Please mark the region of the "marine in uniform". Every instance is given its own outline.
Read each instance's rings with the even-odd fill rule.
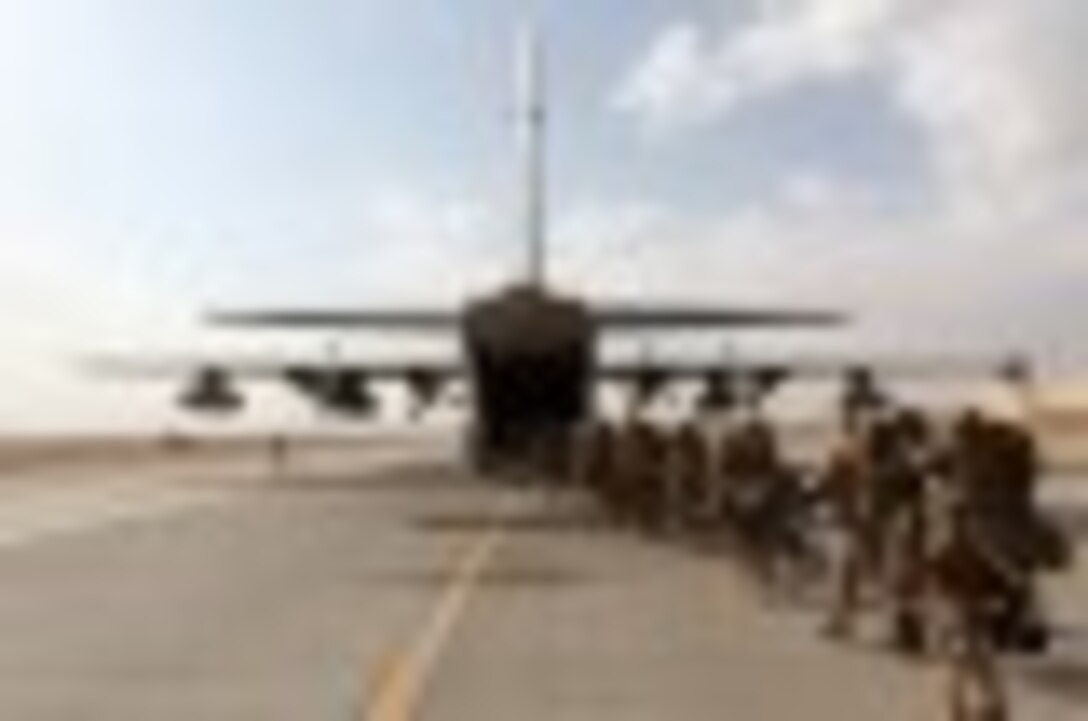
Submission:
[[[867,488],[869,470],[863,418],[846,416],[840,434],[833,446],[820,476],[820,494],[830,510],[835,540],[832,556],[832,600],[824,631],[833,637],[850,636],[853,632],[861,606],[862,581],[866,563],[865,555],[870,539]]]
[[[668,440],[667,456],[664,462],[664,508],[666,528],[675,531],[693,527],[700,520],[700,512],[705,508],[711,459],[708,445],[696,422],[688,420],[680,424]]]

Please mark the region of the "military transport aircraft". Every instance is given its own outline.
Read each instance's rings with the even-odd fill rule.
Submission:
[[[877,392],[869,370],[825,363],[751,364],[638,360],[624,363],[606,362],[597,356],[602,335],[635,331],[742,329],[833,326],[845,321],[840,315],[822,311],[593,302],[556,292],[548,278],[544,187],[546,110],[541,46],[534,32],[528,34],[519,56],[519,136],[524,165],[524,227],[527,256],[525,277],[456,309],[260,310],[217,313],[211,319],[213,323],[230,326],[389,331],[396,329],[460,335],[461,357],[445,362],[404,359],[397,362],[329,359],[322,362],[262,359],[191,360],[158,366],[158,371],[191,373],[191,382],[178,399],[193,411],[220,413],[238,410],[244,401],[233,385],[236,378],[280,380],[300,391],[324,409],[349,417],[368,418],[376,408],[371,383],[394,380],[407,384],[419,410],[432,405],[451,381],[467,382],[473,411],[470,427],[472,457],[479,468],[528,459],[542,444],[561,447],[571,428],[593,413],[594,384],[604,380],[629,384],[637,401],[651,401],[666,384],[683,378],[702,381],[701,405],[706,408],[732,406],[745,397],[751,403],[793,374],[843,373],[854,395]]]

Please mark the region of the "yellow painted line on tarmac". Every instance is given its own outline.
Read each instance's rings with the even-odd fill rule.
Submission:
[[[421,631],[404,653],[393,655],[383,661],[376,688],[366,711],[365,720],[370,721],[411,721],[415,716],[425,688],[453,634],[454,629],[468,606],[473,590],[505,537],[504,531],[499,527],[491,527],[476,538],[458,557],[451,580],[444,589]]]
[[[701,595],[703,602],[701,606],[704,622],[716,637],[731,645],[735,642],[738,629],[743,629],[756,620],[762,602],[758,595],[759,591],[753,587],[751,579],[745,577],[744,572],[728,564],[710,566],[700,579],[705,590]]]

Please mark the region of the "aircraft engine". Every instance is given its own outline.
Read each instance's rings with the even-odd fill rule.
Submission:
[[[1021,357],[1013,357],[1008,359],[998,367],[997,374],[1000,379],[1012,386],[1023,386],[1031,384],[1033,376],[1033,370],[1028,359]]]
[[[370,387],[365,373],[357,370],[298,368],[288,370],[286,374],[288,382],[300,391],[321,409],[346,417],[359,418],[368,418],[377,413],[379,404]]]
[[[364,375],[352,372],[339,372],[332,375],[327,392],[323,399],[326,408],[335,413],[346,416],[361,418],[373,417],[379,411],[379,404],[378,400]]]
[[[210,415],[226,415],[240,410],[244,405],[244,398],[234,385],[231,377],[227,371],[218,367],[207,367],[198,370],[188,386],[184,388],[178,398],[179,405],[193,412]]]
[[[410,414],[413,419],[417,419],[436,404],[444,391],[445,385],[443,378],[436,373],[423,369],[411,369],[406,376],[406,380],[412,399]]]
[[[632,380],[632,401],[635,406],[641,408],[655,401],[665,390],[669,379],[668,374],[664,369],[653,366],[645,366],[637,371]]]
[[[786,367],[768,365],[756,368],[752,370],[748,379],[748,386],[746,390],[746,400],[752,407],[757,408],[785,382],[790,378],[790,371]]]
[[[886,395],[879,385],[871,368],[858,366],[847,369],[845,373],[842,403],[844,410],[851,412],[875,408],[884,404],[887,399]]]
[[[703,412],[712,412],[729,411],[736,407],[739,401],[735,379],[731,374],[725,371],[715,371],[707,374],[703,381],[703,386],[695,401],[697,409]]]

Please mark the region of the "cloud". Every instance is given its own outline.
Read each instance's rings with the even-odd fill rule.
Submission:
[[[648,260],[661,276],[685,277],[690,287],[724,287],[756,295],[764,288],[856,311],[861,322],[843,340],[924,346],[1026,347],[1045,353],[1084,355],[1086,350],[1064,309],[1088,304],[1088,260],[1081,240],[1088,226],[1088,98],[1079,70],[1088,62],[1088,5],[1072,0],[787,0],[764,3],[748,22],[716,31],[682,19],[664,28],[612,95],[612,107],[635,118],[658,144],[726,120],[746,108],[804,90],[867,78],[880,82],[892,106],[922,132],[935,205],[884,214],[874,207],[866,187],[822,176],[800,166],[784,168],[769,194],[737,212],[703,220],[700,229],[679,221],[671,237],[685,238]]]
[[[285,268],[258,255],[244,258],[258,274],[266,267],[285,277],[265,286],[279,290],[274,296],[197,299],[179,283],[185,275],[147,273],[146,262],[123,262],[115,255],[128,245],[116,227],[99,227],[80,215],[52,218],[6,209],[0,216],[0,297],[0,372],[7,388],[0,400],[0,430],[68,429],[79,430],[151,429],[190,424],[171,404],[184,377],[160,382],[118,381],[89,375],[84,361],[98,355],[140,359],[223,357],[252,354],[321,358],[328,341],[344,334],[250,333],[208,328],[200,320],[207,303],[244,306],[413,305],[445,304],[455,309],[466,296],[512,276],[521,249],[502,233],[503,219],[485,205],[468,198],[454,198],[390,183],[388,188],[359,191],[351,220],[341,219],[356,241],[331,253],[306,254],[307,266],[300,270],[298,262]],[[313,419],[308,407],[285,401],[290,393],[253,388],[257,409],[234,428],[263,428],[304,424]],[[456,352],[456,337],[448,343],[390,343],[388,338],[346,338],[339,344],[345,352],[449,356]],[[254,287],[253,279],[237,278],[240,285]],[[292,294],[288,275],[302,294]],[[280,252],[269,246],[269,258]]]
[[[370,302],[389,303],[403,302],[456,304],[481,287],[488,287],[519,272],[522,265],[522,248],[518,236],[512,236],[510,220],[494,206],[468,196],[444,195],[405,183],[397,187],[370,190],[363,198],[354,225],[361,242],[349,250],[350,258],[338,262],[355,263],[354,280]]]
[[[784,179],[777,194],[737,212],[695,214],[653,203],[630,200],[612,205],[598,204],[574,210],[561,227],[560,247],[578,249],[567,256],[566,278],[591,295],[705,302],[719,304],[819,307],[842,311],[852,318],[850,326],[830,333],[755,335],[752,341],[839,347],[846,354],[877,348],[915,353],[974,352],[996,355],[1018,349],[1052,358],[1088,358],[1088,349],[1065,309],[1088,305],[1088,258],[1079,239],[1084,213],[1070,209],[1069,215],[1024,216],[1002,228],[968,229],[915,216],[888,215],[834,178],[805,174]]]
[[[169,313],[162,297],[152,288],[120,271],[108,258],[80,255],[78,239],[91,231],[85,227],[76,232],[42,220],[32,222],[5,217],[0,220],[0,325],[3,329],[0,375],[4,378],[4,392],[0,398],[0,427],[7,431],[43,428],[79,428],[100,430],[169,419],[169,408],[155,392],[92,381],[85,360],[108,345],[140,342],[145,351],[170,336],[175,341],[193,337],[175,315]]]
[[[692,21],[679,21],[662,31],[647,54],[621,84],[613,99],[617,108],[639,114],[647,125],[660,131],[716,119],[745,101],[809,78],[840,76],[855,73],[872,62],[892,13],[892,0],[818,0],[801,2],[765,3],[755,21],[717,37]]]
[[[611,99],[615,108],[635,116],[649,131],[660,136],[719,120],[743,105],[817,81],[849,80],[865,73],[883,77],[893,103],[927,132],[932,163],[951,211],[970,214],[1035,203],[1088,161],[1088,99],[1078,70],[1088,59],[1088,9],[1078,0],[835,0],[788,0],[764,3],[752,22],[716,33],[689,21],[679,21],[662,30],[648,51],[623,80]]]
[[[962,0],[951,3],[931,2],[897,39],[898,76],[896,92],[900,105],[930,131],[933,160],[958,204],[972,211],[981,203],[985,213],[995,206],[1028,207],[1062,183],[1088,160],[1088,110],[1082,83],[1074,69],[1086,61],[1088,28],[1082,3],[1059,0],[1036,2]]]
[[[0,223],[0,326],[4,326],[0,428],[35,422],[116,422],[118,417],[171,419],[164,406],[173,388],[119,389],[84,382],[66,360],[106,346],[145,352],[233,347],[319,349],[326,336],[213,336],[196,327],[205,305],[453,303],[514,277],[522,266],[521,232],[505,209],[517,207],[471,169],[491,162],[445,113],[424,112],[397,88],[434,95],[434,67],[388,62],[380,43],[358,43],[357,29],[328,37],[328,12],[306,8],[278,21],[260,5],[256,25],[243,7],[220,16],[218,4],[150,10],[102,2],[58,11],[27,0],[0,4]],[[664,141],[691,128],[705,128],[753,104],[804,115],[811,93],[864,78],[884,84],[889,106],[921,133],[947,213],[929,216],[873,199],[882,194],[821,168],[823,157],[787,166],[770,186],[743,162],[724,168],[698,162],[720,150],[712,133],[699,134],[689,162],[658,170],[656,157],[614,143],[574,145],[561,134],[556,147],[577,149],[579,178],[623,177],[617,187],[594,188],[604,197],[647,181],[661,195],[559,205],[553,222],[558,280],[588,294],[843,307],[862,318],[858,331],[994,343],[1049,334],[1078,337],[1067,309],[1087,303],[1088,252],[1080,241],[1087,205],[1085,63],[1087,4],[1073,0],[766,0],[749,22],[717,30],[683,19],[665,27],[613,96],[614,105]],[[721,187],[757,190],[732,210],[691,212],[694,196],[718,198]],[[427,136],[443,141],[404,151],[441,160],[392,163],[398,143]],[[593,45],[577,85],[595,77],[611,48]],[[563,179],[564,201],[587,184]],[[559,124],[559,133],[594,131],[576,122]],[[386,25],[362,23],[394,46]],[[774,103],[804,85],[801,103]],[[780,125],[766,129],[767,142],[782,141]],[[449,98],[438,92],[434,106],[447,110]],[[386,83],[391,95],[368,94]]]

